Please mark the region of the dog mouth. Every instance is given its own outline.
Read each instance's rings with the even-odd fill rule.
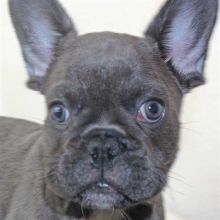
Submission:
[[[135,201],[130,198],[121,190],[119,188],[113,184],[106,181],[106,180],[103,179],[96,182],[90,184],[85,187],[78,193],[77,197],[80,198],[83,207],[101,209],[106,209],[115,207],[118,208],[124,207],[131,204],[135,203]]]

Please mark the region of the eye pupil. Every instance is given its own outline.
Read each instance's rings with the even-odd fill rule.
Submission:
[[[163,110],[162,106],[159,102],[155,101],[151,101],[147,103],[146,106],[146,113],[145,111],[146,117],[150,120],[155,121],[159,119],[160,119],[161,115],[162,117]]]
[[[148,106],[148,109],[151,114],[158,114],[159,110],[158,104],[156,103],[152,103],[152,104]]]
[[[59,123],[63,123],[64,122],[68,119],[69,113],[67,109],[64,105],[60,104],[54,104],[56,105],[52,106],[51,111],[51,115],[53,120]]]
[[[54,109],[54,115],[58,118],[62,118],[63,114],[63,109],[59,106],[60,107],[56,106]]]
[[[161,119],[163,117],[164,113],[164,107],[161,101],[153,100],[149,100],[141,106],[139,112],[138,110],[137,120],[142,122],[155,123]]]

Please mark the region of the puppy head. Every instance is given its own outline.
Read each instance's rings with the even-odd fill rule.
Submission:
[[[20,42],[30,78],[28,84],[30,88],[41,91],[46,97],[48,109],[48,115],[45,123],[42,143],[44,155],[42,159],[45,167],[46,184],[51,192],[63,199],[81,204],[85,207],[100,208],[125,207],[148,200],[160,192],[166,183],[167,173],[176,156],[179,126],[178,119],[183,92],[196,86],[203,82],[203,71],[208,42],[214,25],[217,7],[217,0],[204,1],[198,0],[191,1],[175,0],[166,3],[149,27],[144,38],[140,38],[127,35],[107,32],[103,33],[95,33],[78,36],[71,21],[57,1],[53,0],[10,0],[11,13]]]
[[[45,92],[47,99],[49,113],[45,127],[45,137],[47,145],[46,154],[53,155],[56,162],[56,172],[49,179],[52,186],[56,186],[60,194],[74,198],[78,202],[82,201],[85,206],[92,206],[104,208],[124,206],[150,198],[160,191],[166,181],[166,173],[175,156],[178,133],[178,115],[181,97],[181,92],[177,85],[175,80],[164,63],[159,59],[157,48],[152,48],[150,38],[149,41],[129,36],[110,33],[98,33],[80,37],[66,47],[68,48],[52,68],[51,73],[48,77]],[[64,79],[59,73],[65,73]],[[64,61],[68,64],[63,66]]]

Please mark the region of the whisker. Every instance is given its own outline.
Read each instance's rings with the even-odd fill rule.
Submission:
[[[122,214],[125,218],[127,220],[131,220],[131,219],[126,213],[124,210],[120,209],[120,210]]]
[[[182,179],[184,179],[184,177],[180,174],[175,171],[171,170],[170,173],[171,173],[178,177]]]
[[[186,193],[179,191],[178,191],[172,187],[168,184],[167,183],[166,188],[169,189],[169,194],[172,193],[171,197],[173,197],[173,192],[174,192],[180,195],[185,196],[186,196]],[[167,190],[167,192],[168,192],[168,191]]]
[[[112,220],[115,210],[115,208],[113,207],[110,217],[109,216],[108,220]]]
[[[120,208],[119,210],[120,214],[123,218],[124,219],[126,220],[126,218]]]
[[[39,180],[42,180],[52,176],[54,175],[54,171],[52,171],[47,174],[43,176],[39,177],[38,181]]]
[[[168,178],[175,180],[185,185],[186,186],[187,186],[191,188],[192,188],[194,187],[183,180],[179,178],[169,175],[168,174]]]
[[[180,128],[190,132],[194,132],[193,133],[198,135],[202,135],[202,132],[194,129],[181,126],[180,127]]]
[[[200,124],[202,122],[198,121],[187,121],[185,122],[181,121],[180,124]]]
[[[86,219],[83,209],[83,200],[80,205],[82,214],[84,219]]]

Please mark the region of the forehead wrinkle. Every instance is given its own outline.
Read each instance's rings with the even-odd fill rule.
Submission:
[[[67,79],[71,80],[76,81],[82,85],[82,87],[87,89],[96,86],[96,88],[98,83],[99,85],[98,89],[106,88],[110,88],[115,85],[119,83],[122,80],[127,79],[131,77],[134,77],[132,73],[133,72],[130,66],[125,62],[117,59],[117,60],[110,62],[104,63],[106,62],[95,64],[90,64],[76,65],[70,68],[69,67],[69,72],[67,75]]]
[[[76,98],[80,97],[80,94],[82,94],[82,88],[79,86],[77,86],[71,82],[66,80],[65,80],[53,85],[53,87],[48,90],[47,95],[47,96],[49,100],[60,99],[67,99]]]

